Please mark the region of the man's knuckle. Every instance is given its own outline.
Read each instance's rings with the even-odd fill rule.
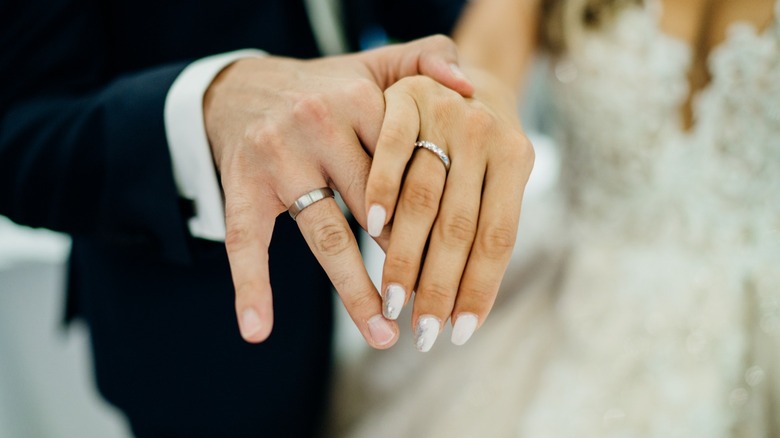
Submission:
[[[240,251],[248,246],[249,242],[249,230],[244,226],[240,225],[236,225],[226,229],[225,240],[225,244],[226,250],[230,253]]]
[[[374,297],[368,294],[362,294],[345,294],[341,295],[342,302],[346,308],[352,312],[362,313],[374,307],[376,302]],[[359,315],[356,315],[359,319]]]
[[[267,123],[254,123],[247,126],[244,132],[244,138],[248,145],[259,146],[273,144],[277,142],[281,137],[281,133],[279,129],[275,124]]]
[[[351,238],[351,234],[344,224],[339,223],[335,221],[325,221],[316,224],[313,233],[315,246],[318,252],[325,256],[336,256],[343,253],[350,248]]]
[[[367,96],[376,95],[382,92],[377,85],[372,81],[366,78],[357,78],[349,83],[346,92],[356,98],[360,98],[365,99]]]
[[[352,282],[353,278],[353,273],[348,270],[341,270],[335,273],[329,273],[329,277],[334,287],[338,291],[342,291]]]
[[[234,287],[236,296],[245,299],[252,296],[255,292],[259,290],[259,282],[255,280],[246,280],[236,283]]]
[[[324,94],[320,93],[306,93],[298,96],[292,107],[292,114],[296,121],[307,123],[322,123],[329,120],[331,112]]]

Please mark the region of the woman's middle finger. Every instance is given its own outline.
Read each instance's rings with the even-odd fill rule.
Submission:
[[[446,172],[439,158],[434,154],[426,150],[419,150],[414,153],[406,173],[393,220],[393,228],[383,270],[383,281],[384,315],[390,319],[396,319],[404,305],[410,297],[419,275],[422,259],[431,229],[438,213],[445,182]],[[454,295],[452,299],[454,305]]]
[[[477,146],[466,143],[467,139],[453,131],[448,142],[451,162],[451,170],[447,178],[439,208],[430,236],[429,244],[416,292],[412,317],[415,333],[415,345],[421,351],[428,351],[452,312],[459,289],[461,278],[467,262],[477,230],[485,165]]]

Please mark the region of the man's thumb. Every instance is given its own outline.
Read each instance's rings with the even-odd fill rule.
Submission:
[[[416,75],[425,75],[466,97],[472,96],[474,91],[473,85],[460,68],[457,47],[451,38],[442,35],[434,35],[407,43],[393,45],[377,49],[366,53],[367,59],[367,65],[372,72],[378,84],[384,89],[404,77]]]

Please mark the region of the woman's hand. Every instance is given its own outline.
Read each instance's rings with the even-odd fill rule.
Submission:
[[[383,314],[390,319],[396,319],[414,289],[416,293],[412,318],[417,349],[429,351],[447,319],[451,317],[454,325],[452,343],[464,344],[486,318],[493,304],[515,242],[523,194],[534,160],[533,148],[523,133],[517,119],[514,92],[485,73],[468,72],[477,86],[474,98],[466,98],[424,76],[407,77],[385,91],[386,112],[374,155],[366,190],[368,233],[377,238],[393,226],[382,278]],[[419,139],[438,145],[451,161],[449,173],[443,161],[436,153],[414,146]]]

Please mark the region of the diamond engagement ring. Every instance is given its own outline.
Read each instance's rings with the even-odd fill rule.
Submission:
[[[446,153],[439,147],[435,144],[429,141],[421,140],[414,143],[414,147],[424,148],[432,152],[438,156],[443,163],[446,171],[448,172],[450,168],[450,159]]]
[[[315,189],[299,197],[287,210],[294,221],[298,214],[306,208],[318,201],[327,198],[332,198],[335,196],[333,190],[327,187]]]

